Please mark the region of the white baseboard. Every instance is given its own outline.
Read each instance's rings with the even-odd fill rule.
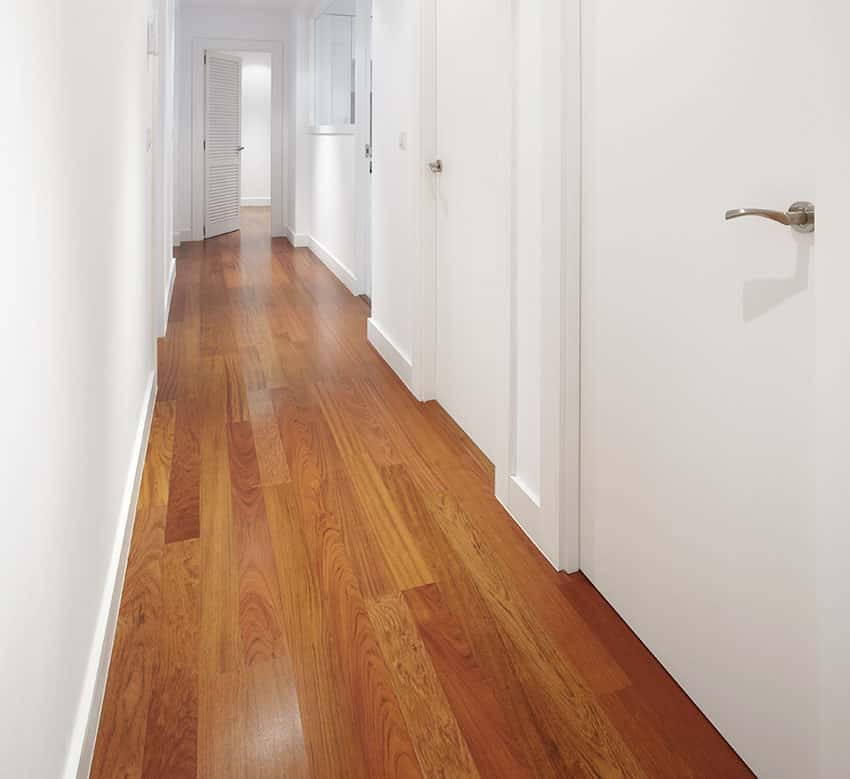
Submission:
[[[372,317],[367,320],[367,337],[369,342],[399,377],[413,394],[413,364],[411,359],[400,350],[378,325]]]
[[[289,241],[293,247],[298,248],[308,247],[310,243],[310,237],[305,234],[298,234],[290,227],[285,227],[285,236]]]
[[[323,245],[311,236],[308,245],[310,249],[328,268],[354,295],[358,295],[360,292],[358,281],[356,277],[348,267],[335,256]]]
[[[241,207],[271,207],[271,197],[242,197],[241,202]]]
[[[90,771],[113,646],[141,479],[156,396],[156,372],[152,371],[148,382],[140,411],[137,431],[120,510],[117,519],[117,527],[108,572],[76,717],[68,748],[64,774],[65,779],[86,779]]]
[[[168,324],[176,277],[176,258],[172,257],[169,276],[169,280],[167,285],[164,310],[164,319],[162,327],[162,334],[163,336],[167,335]]]
[[[192,240],[192,231],[189,227],[185,229],[180,229],[175,231],[174,236],[174,245],[177,246],[181,245],[182,242],[187,242]]]
[[[557,547],[548,551],[544,542],[546,518],[542,509],[540,501],[519,478],[512,474],[506,481],[502,478],[497,478],[497,484],[496,497],[509,514],[550,564],[558,571]]]

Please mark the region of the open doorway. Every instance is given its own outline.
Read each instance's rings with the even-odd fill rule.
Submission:
[[[244,209],[252,209],[251,223],[271,223],[272,58],[268,52],[208,49],[205,54],[204,171],[204,238],[210,238],[240,229]]]
[[[187,171],[189,182],[185,196],[190,206],[191,229],[183,240],[198,241],[240,228],[242,208],[267,208],[272,238],[285,235],[285,216],[287,212],[288,190],[284,158],[284,49],[281,41],[264,41],[241,38],[193,37],[185,45],[191,46],[191,77],[189,86],[184,87],[191,96],[190,134],[186,139],[186,148],[191,147],[190,164]],[[211,57],[234,62],[225,78],[229,102],[223,118],[230,116],[223,138],[225,151],[229,151],[228,190],[224,196],[230,211],[231,224],[211,230],[207,210],[210,192],[208,173],[209,142],[221,138],[209,129],[209,82]],[[235,67],[240,72],[237,79],[233,72]],[[238,122],[234,121],[232,114],[238,114]]]

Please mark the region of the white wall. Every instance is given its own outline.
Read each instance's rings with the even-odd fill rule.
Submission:
[[[241,52],[237,55],[242,59],[243,66],[242,79],[242,142],[245,148],[242,154],[242,204],[249,206],[269,206],[271,197],[271,55],[260,52]]]
[[[515,95],[516,189],[515,207],[516,215],[513,250],[515,259],[515,429],[514,474],[532,498],[538,501],[540,496],[541,422],[541,356],[543,245],[543,160],[542,131],[543,107],[542,0],[524,0],[516,6],[516,91]]]
[[[406,360],[412,361],[415,350],[414,339],[417,331],[416,308],[420,255],[420,203],[421,159],[420,52],[420,0],[374,0],[372,43],[374,98],[373,136],[374,140],[374,161],[372,183],[372,318],[375,324]],[[406,135],[406,149],[400,148],[400,137]]]
[[[178,239],[189,240],[201,237],[199,225],[193,225],[193,187],[202,188],[202,178],[195,185],[193,154],[193,46],[196,41],[263,42],[284,47],[284,54],[287,58],[286,45],[290,35],[290,17],[288,11],[238,11],[207,8],[187,7],[181,9],[178,19],[177,54],[176,177],[175,228]],[[282,72],[279,85],[272,74],[272,140],[276,135],[274,127],[279,127],[278,137],[283,139],[283,151],[279,171],[272,167],[271,186],[280,201],[273,216],[273,230],[283,235],[288,211],[289,152],[286,146],[288,114],[283,111],[289,100],[285,86],[290,80],[283,61],[280,66]],[[229,46],[244,51],[249,47]]]
[[[13,4],[0,29],[0,73],[6,120],[0,126],[3,185],[0,189],[0,220],[7,268],[14,265],[0,291],[0,344],[4,360],[0,425],[0,515],[4,529],[0,553],[0,773],[14,778],[72,776],[79,753],[117,562],[124,534],[139,433],[155,364],[154,340],[162,290],[154,288],[152,250],[153,158],[145,139],[151,126],[155,65],[146,55],[146,19],[152,8],[147,0],[106,3],[99,0],[35,0]]]
[[[310,15],[302,15],[294,21],[290,39],[289,82],[293,103],[289,108],[293,121],[289,141],[295,152],[289,161],[288,175],[294,196],[290,205],[288,233],[295,244],[309,246],[352,291],[358,294],[365,289],[367,282],[365,246],[360,234],[362,199],[358,196],[360,168],[367,165],[363,152],[365,125],[368,109],[365,74],[367,66],[363,57],[368,30],[369,0],[358,0],[355,33],[358,81],[355,132],[339,134],[317,134],[313,126],[314,79],[312,38],[313,27]]]

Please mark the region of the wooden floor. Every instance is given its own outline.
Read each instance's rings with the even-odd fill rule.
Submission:
[[[751,776],[741,761],[586,580],[555,573],[493,498],[493,467],[438,405],[417,403],[366,342],[367,303],[349,293],[309,252],[269,238],[268,210],[246,209],[242,232],[180,248],[168,336],[160,342],[159,389],[92,773],[92,777],[403,777]]]

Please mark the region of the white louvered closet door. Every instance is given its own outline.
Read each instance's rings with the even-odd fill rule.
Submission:
[[[205,171],[206,190],[205,207],[205,237],[209,238],[240,229],[241,179],[241,101],[242,63],[239,58],[209,51],[206,56],[206,104]]]

